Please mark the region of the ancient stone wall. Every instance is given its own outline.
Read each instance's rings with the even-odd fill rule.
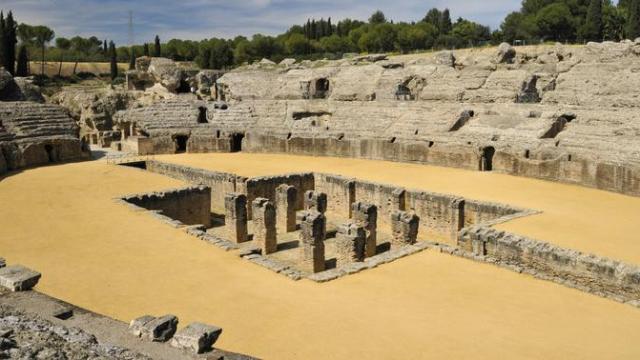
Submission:
[[[274,176],[260,177],[248,179],[245,183],[246,188],[244,190],[247,195],[248,202],[251,203],[258,198],[265,198],[274,203],[276,202],[276,191],[278,187],[284,184],[294,186],[300,195],[309,190],[314,190],[314,175],[311,173],[303,173],[301,174],[291,174],[279,176]],[[295,210],[303,210],[303,196],[298,196],[296,199]],[[249,219],[252,219],[252,215],[250,210],[249,215]]]
[[[547,243],[495,230],[485,226],[472,226],[461,231],[459,236],[458,245],[461,250],[481,260],[493,262],[506,266],[515,267],[539,277],[552,280],[566,284],[600,295],[640,305],[640,268],[609,259],[582,253],[578,251],[566,249]]]
[[[215,172],[151,160],[146,162],[146,169],[149,171],[192,183],[206,186],[210,188],[211,198],[211,211],[220,214],[224,214],[225,204],[225,195],[228,193],[233,193],[245,188],[246,178],[240,177],[229,173]]]
[[[179,221],[187,225],[203,225],[207,227],[211,225],[211,189],[205,186],[198,186],[160,192],[156,192],[145,194],[134,195],[123,197],[123,200],[139,207],[151,210],[160,210],[162,214],[168,217]]]

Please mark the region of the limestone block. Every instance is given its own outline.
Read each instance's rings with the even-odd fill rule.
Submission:
[[[365,258],[365,247],[366,233],[364,227],[358,225],[352,222],[341,225],[338,229],[336,237],[336,258],[339,266],[354,262],[362,262]]]
[[[0,268],[4,268],[6,265],[6,260],[4,258],[0,258]]]
[[[305,210],[311,210],[319,212],[325,214],[327,207],[327,194],[310,190],[305,193],[304,204]]]
[[[177,332],[174,336],[171,342],[171,346],[178,348],[190,350],[198,354],[212,350],[213,345],[222,333],[222,329],[218,327],[196,322],[194,322]]]
[[[148,340],[158,342],[167,342],[175,333],[177,328],[178,320],[176,316],[168,314],[161,317],[155,317],[147,315],[132,320],[129,326],[129,331],[135,336]]]
[[[512,63],[516,55],[516,51],[510,44],[506,43],[503,43],[499,45],[497,52],[495,55],[494,60],[497,63]]]
[[[13,265],[11,266],[0,268],[0,286],[4,287],[14,292],[21,291],[27,291],[34,287],[38,282],[41,276],[39,272],[34,271],[21,265]]]
[[[228,239],[233,242],[238,243],[246,242],[248,238],[247,233],[247,199],[244,194],[234,193],[230,193],[225,196],[225,229]]]
[[[391,216],[392,241],[392,245],[398,246],[409,245],[416,243],[419,225],[419,217],[415,214],[402,211],[394,211]]]
[[[315,211],[306,211],[302,217],[300,237],[300,258],[301,268],[305,271],[313,273],[321,272],[325,270],[325,253],[324,242],[326,235],[326,219],[322,213]]]
[[[269,200],[265,198],[257,198],[252,202],[253,225],[253,239],[262,252],[262,255],[267,255],[277,251],[276,222],[276,213],[275,208]]]
[[[282,184],[276,188],[276,196],[277,230],[280,233],[286,233],[296,231],[296,209],[295,209],[297,194],[297,189],[293,186]]]
[[[377,249],[377,208],[375,205],[362,202],[355,202],[352,206],[352,217],[356,224],[365,228],[366,234],[365,251],[366,257],[370,257],[376,255]]]
[[[450,67],[454,67],[456,59],[452,51],[441,51],[437,53],[436,53],[434,57],[434,60],[436,64]]]

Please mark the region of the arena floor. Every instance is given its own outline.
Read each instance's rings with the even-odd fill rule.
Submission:
[[[640,359],[639,309],[510,271],[429,250],[368,271],[325,284],[304,281],[295,282],[189,236],[145,214],[135,212],[111,200],[116,196],[180,186],[182,182],[135,169],[95,161],[29,169],[0,180],[0,254],[11,263],[21,263],[44,273],[37,290],[123,321],[145,314],[175,313],[183,325],[196,320],[215,324],[225,328],[218,347],[268,359],[457,358]],[[406,164],[360,160],[248,154],[189,154],[157,157],[162,160],[250,176],[314,170],[504,203],[541,210],[542,214],[503,224],[503,229],[638,264],[640,259],[639,229],[640,199],[591,189],[502,175]]]

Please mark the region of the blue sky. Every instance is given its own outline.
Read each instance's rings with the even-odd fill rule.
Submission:
[[[233,37],[237,35],[249,36],[256,33],[273,35],[283,32],[292,24],[301,24],[308,18],[332,17],[333,21],[348,17],[363,20],[378,8],[395,21],[409,21],[421,19],[428,9],[449,7],[454,19],[460,16],[496,28],[507,13],[519,9],[521,0],[397,0],[393,1],[373,0],[335,0],[313,1],[291,0],[81,0],[0,0],[0,8],[5,10],[12,9],[18,21],[33,24],[42,24],[53,28],[59,36],[70,37],[76,35],[113,39],[120,45],[128,44],[128,12],[133,11],[135,43],[150,42],[157,33],[164,40],[175,38],[198,40],[213,37]]]

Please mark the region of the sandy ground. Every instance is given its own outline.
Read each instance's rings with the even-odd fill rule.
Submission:
[[[635,264],[640,264],[640,222],[637,217],[640,212],[640,198],[628,196],[587,188],[507,175],[404,163],[338,158],[236,153],[238,154],[189,154],[165,156],[158,156],[157,159],[200,168],[230,172],[245,176],[261,176],[306,171],[326,172],[412,188],[444,193],[456,194],[473,199],[499,202],[542,211],[541,214],[512,221],[497,227],[500,229],[554,243],[561,246],[601,255]]]
[[[294,282],[191,237],[148,216],[112,202],[112,198],[121,194],[169,188],[181,184],[177,181],[131,168],[117,167],[102,161],[51,166],[23,171],[0,180],[0,253],[11,263],[22,263],[44,273],[37,290],[123,321],[145,314],[174,313],[180,317],[182,326],[195,319],[224,327],[219,347],[269,359],[395,359],[437,358],[640,359],[639,309],[488,265],[429,251],[323,285],[306,281]],[[610,248],[637,258],[638,250],[616,236],[624,221],[612,222],[638,206],[636,199],[591,190],[490,174],[483,174],[408,165],[322,158],[310,160],[281,156],[211,154],[173,157],[176,161],[214,165],[224,171],[242,167],[246,175],[307,168],[313,163],[316,171],[331,167],[334,172],[442,191],[448,189],[478,198],[513,198],[513,203],[552,210],[547,223],[557,225],[560,235],[578,231],[577,238],[588,238],[586,227],[605,233],[610,230]],[[508,226],[532,231],[546,223],[540,219],[538,225],[519,222]],[[570,211],[584,206],[579,216]],[[539,229],[541,236],[554,229]],[[616,210],[614,214],[606,215],[608,209]],[[571,227],[560,225],[576,221]]]

